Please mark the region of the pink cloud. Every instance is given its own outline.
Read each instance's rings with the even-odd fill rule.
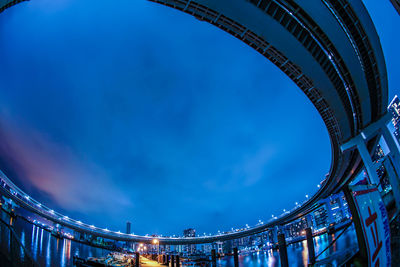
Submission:
[[[127,193],[113,185],[112,178],[108,176],[106,171],[99,166],[89,160],[77,155],[71,148],[53,141],[50,137],[34,129],[12,123],[8,116],[3,111],[0,117],[0,133],[3,140],[0,144],[1,155],[0,156],[8,162],[20,178],[27,181],[23,184],[28,188],[33,187],[47,194],[61,207],[68,210],[80,212],[111,212],[115,211],[115,206],[122,207],[132,207],[132,202]]]

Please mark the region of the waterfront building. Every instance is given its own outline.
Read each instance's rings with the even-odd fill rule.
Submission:
[[[303,235],[306,228],[310,226],[308,221],[306,217],[303,217],[299,219],[292,223],[285,225],[285,229],[286,237],[290,237],[292,238],[297,237]]]
[[[194,254],[196,251],[196,245],[185,245],[183,248],[183,252],[185,252],[189,254]],[[184,237],[196,237],[196,230],[192,228],[187,228],[189,229],[185,229],[183,232]]]
[[[201,247],[201,252],[205,254],[211,254],[212,246],[212,244],[202,244]]]
[[[270,230],[267,232],[268,242],[273,243],[274,243],[278,240],[275,240],[274,235],[274,231],[272,230]]]
[[[397,95],[393,98],[393,99],[389,105],[388,110],[392,115],[392,123],[394,127],[394,134],[399,144],[400,142],[400,101]]]
[[[233,240],[226,240],[228,241],[224,241],[222,245],[223,254],[224,253],[231,253],[233,250],[234,245],[233,244]]]
[[[314,218],[317,230],[328,226],[328,218],[327,211],[326,207],[322,207],[318,209],[314,212]]]
[[[343,193],[341,192],[339,193],[331,196],[327,199],[328,215],[328,223],[331,224],[339,223],[351,217],[351,214]]]
[[[378,169],[377,167],[377,174],[381,182],[381,186],[383,190],[384,189],[390,185],[388,178],[385,174],[386,174],[385,168],[383,164],[382,163]],[[375,152],[372,157],[372,161],[375,162],[376,162],[384,158],[385,156],[385,154],[380,144],[378,144]]]

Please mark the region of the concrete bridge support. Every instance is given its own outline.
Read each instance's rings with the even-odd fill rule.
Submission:
[[[377,185],[381,182],[376,171],[380,166],[380,164],[373,163],[371,155],[375,152],[375,148],[370,152],[367,147],[367,142],[373,138],[376,137],[380,138],[382,136],[390,152],[386,154],[386,158],[384,161],[384,165],[387,171],[389,181],[393,189],[393,192],[396,204],[397,212],[399,212],[400,208],[400,154],[398,146],[387,125],[391,119],[391,114],[388,113],[378,121],[365,128],[360,134],[341,146],[342,151],[356,148],[358,151],[362,159],[371,183]]]
[[[140,256],[139,252],[136,252],[135,255],[135,267],[139,267],[140,265]]]
[[[217,266],[216,261],[216,250],[214,249],[211,250],[212,265],[214,267],[215,267]]]
[[[305,229],[306,233],[307,245],[308,248],[309,264],[314,265],[316,260],[315,254],[314,243],[312,234],[312,230],[310,227]]]
[[[281,232],[278,236],[278,242],[279,252],[281,264],[282,267],[289,267],[288,259],[287,246],[284,233],[283,235]]]
[[[236,246],[233,250],[234,256],[234,267],[239,267],[238,253],[238,249]]]
[[[399,185],[400,165],[400,155],[398,146],[392,134],[387,126],[392,116],[388,113],[378,121],[370,125],[366,128],[358,135],[346,143],[341,146],[342,151],[356,148],[363,162],[369,178],[369,184],[378,185],[380,184],[380,179],[377,171],[381,166],[382,162],[375,162],[371,159],[375,152],[376,147],[372,147],[370,151],[367,146],[369,140],[373,140],[375,137],[377,142],[381,141],[381,136],[390,151],[385,153],[383,164],[386,170],[389,181],[392,187],[392,191],[395,203],[394,216],[400,212],[400,189]],[[358,261],[363,265],[372,265],[376,258],[370,254],[369,247],[368,233],[366,234],[363,227],[364,225],[360,218],[359,212],[353,199],[352,190],[350,187],[345,187],[344,192],[353,216],[353,220],[359,242],[359,257]],[[385,250],[390,252],[390,245],[388,245]],[[390,232],[385,234],[390,236]],[[388,261],[390,265],[390,255]],[[388,229],[390,225],[386,225]]]

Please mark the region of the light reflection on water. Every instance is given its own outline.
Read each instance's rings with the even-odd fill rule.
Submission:
[[[21,234],[21,242],[24,247],[25,245],[25,231],[22,231]],[[23,248],[21,247],[20,249],[20,253],[22,261],[24,261],[25,254]]]
[[[107,250],[92,247],[66,239],[57,239],[48,232],[44,230],[19,219],[14,222],[16,231],[20,236],[22,243],[27,245],[28,249],[39,266],[53,267],[62,267],[73,266],[73,255],[85,258],[90,256],[97,257],[101,257],[109,253]],[[279,266],[280,264],[279,251],[268,250],[239,256],[239,262],[240,266],[252,267]],[[306,240],[295,244],[289,245],[288,249],[289,266],[307,266],[308,262],[308,252]],[[357,241],[354,229],[350,228],[331,248],[327,250],[321,255],[320,259],[324,258],[335,252],[357,245]],[[337,238],[337,234],[329,236],[327,234],[314,238],[316,255],[320,254],[328,245],[331,241]],[[234,266],[233,257],[225,257],[218,260],[217,267],[227,267]],[[0,241],[2,246],[9,246],[9,236],[1,233],[3,238]],[[21,249],[21,258],[24,255]]]
[[[50,263],[51,256],[50,258],[51,243],[50,240],[51,242],[51,238],[47,238],[47,242],[46,257],[46,267],[50,266],[51,261]]]
[[[302,243],[303,250],[302,251],[302,261],[304,266],[307,266],[308,262],[308,250],[307,243],[308,242],[304,241],[300,243]]]
[[[254,267],[279,266],[280,264],[279,252],[270,250],[268,252],[264,252],[252,253],[253,254],[239,256],[239,266]],[[289,266],[308,266],[308,256],[307,241],[297,243],[287,246]],[[338,240],[331,248],[326,250],[318,259],[320,260],[327,257],[337,251],[343,251],[349,248],[353,248],[357,246],[357,238],[353,227],[350,227]],[[315,254],[318,255],[327,247],[330,242],[336,238],[339,232],[335,235],[329,236],[325,234],[314,238],[315,248]],[[219,267],[233,267],[234,265],[233,257],[228,256],[218,260],[217,265]],[[336,262],[332,262],[333,266],[335,266]]]
[[[15,229],[21,241],[39,266],[54,267],[62,267],[73,266],[73,255],[77,255],[85,258],[90,256],[101,257],[109,253],[109,251],[102,249],[92,247],[66,239],[59,239],[53,236],[48,232],[41,228],[26,222],[21,219],[14,220]],[[9,235],[2,231],[1,233],[0,246],[10,249]],[[22,248],[18,250],[22,258],[25,256]]]

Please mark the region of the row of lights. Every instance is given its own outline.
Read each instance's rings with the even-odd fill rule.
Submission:
[[[259,221],[257,225],[263,225],[264,223],[260,218]],[[111,232],[107,228],[101,229],[102,228],[97,228],[107,232]],[[75,221],[66,216],[64,216],[63,219],[66,220],[70,220]],[[50,213],[54,215],[55,214],[54,210],[49,210],[49,214]],[[93,226],[95,225],[92,225],[88,226],[92,229],[94,229],[98,227]],[[296,209],[299,205],[299,203],[297,202],[295,202],[295,207]],[[286,209],[283,209],[284,214],[286,213],[290,213],[290,211],[286,211]],[[30,197],[26,195],[25,198],[29,201],[30,201]],[[83,223],[80,221],[76,221],[77,224],[81,225]],[[307,193],[305,196],[307,200],[309,199],[309,195]],[[245,228],[250,229],[250,227],[247,223]],[[113,233],[122,234],[121,231],[118,231]],[[42,206],[39,202],[37,205],[38,207],[42,207]],[[275,219],[279,218],[273,215],[272,216],[273,219]],[[221,235],[221,231],[219,229],[218,231],[218,235]],[[320,184],[318,184],[317,187],[320,188]],[[234,232],[233,228],[232,227],[232,232]],[[204,233],[204,236],[206,236],[206,233]],[[146,234],[146,238],[148,235],[149,234]],[[211,236],[211,233],[208,235]],[[133,237],[133,234],[129,234],[132,235]],[[235,230],[238,231],[238,229]],[[175,235],[172,236],[175,237]]]

